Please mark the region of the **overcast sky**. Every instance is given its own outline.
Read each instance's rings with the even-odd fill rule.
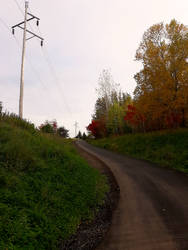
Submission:
[[[60,0],[56,1],[48,0],[30,0],[29,4],[32,14],[41,18],[40,27],[40,32],[37,28],[35,22],[30,22],[31,26],[27,27],[39,34],[41,33],[45,40],[45,47],[41,49],[39,41],[35,38],[31,40],[27,41],[27,47],[25,69],[24,112],[24,118],[28,119],[33,122],[38,126],[46,120],[51,120],[56,119],[59,126],[63,125],[69,130],[72,137],[74,134],[74,124],[76,120],[79,124],[79,129],[83,132],[86,126],[90,123],[97,95],[95,89],[97,88],[99,75],[103,69],[110,69],[115,82],[120,83],[122,91],[132,94],[136,85],[133,75],[141,69],[141,65],[134,61],[135,52],[138,47],[144,32],[151,26],[156,23],[162,22],[169,23],[174,18],[178,21],[186,25],[188,24],[188,0],[133,0],[129,1],[123,0]],[[0,15],[0,99],[5,109],[11,112],[18,113],[22,35],[22,31],[17,29],[15,31],[16,41],[5,25],[10,27],[23,20],[23,14],[17,5],[15,0],[1,0]],[[24,0],[17,0],[20,7],[24,11]]]

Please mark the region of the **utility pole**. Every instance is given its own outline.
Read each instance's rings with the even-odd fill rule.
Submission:
[[[75,127],[75,138],[77,135],[78,122],[76,121],[74,125]]]
[[[18,27],[23,30],[23,40],[22,55],[21,68],[20,85],[20,89],[19,108],[19,116],[22,120],[23,118],[23,102],[24,84],[24,66],[26,47],[26,41],[31,39],[35,37],[39,38],[41,41],[41,46],[43,46],[43,43],[44,39],[27,29],[27,22],[28,22],[35,19],[37,20],[37,26],[39,26],[39,18],[35,16],[30,13],[28,13],[29,3],[29,1],[25,1],[25,16],[24,21],[20,23],[13,26],[12,25],[12,30],[13,36],[15,32],[15,28]],[[27,38],[27,34],[28,33],[33,36]],[[28,16],[29,14],[30,18],[28,20]],[[24,25],[24,27],[21,26]]]
[[[29,4],[26,0],[25,5],[25,17],[24,24],[23,41],[22,56],[21,69],[20,86],[20,91],[19,108],[19,117],[22,118],[23,118],[23,97],[24,81],[24,61],[25,57],[26,41],[26,35],[27,23],[27,19],[28,7]]]

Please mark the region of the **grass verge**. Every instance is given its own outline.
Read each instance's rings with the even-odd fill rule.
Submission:
[[[35,249],[58,249],[60,242],[69,238],[83,221],[91,220],[98,205],[102,203],[106,192],[108,189],[105,178],[96,170],[92,169],[85,161],[81,159],[72,146],[70,141],[44,135],[39,132],[30,124],[15,117],[4,116],[0,118],[0,249],[4,250]]]
[[[122,136],[113,137],[95,140],[90,140],[89,142],[94,145],[100,147],[114,151],[129,156],[134,157],[138,159],[143,159],[148,160],[154,163],[156,163],[162,166],[173,168],[183,172],[188,173],[188,129],[178,129],[180,130],[167,131],[163,131],[144,134],[130,134]]]

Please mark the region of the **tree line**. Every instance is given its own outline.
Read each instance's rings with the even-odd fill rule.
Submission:
[[[68,130],[63,126],[61,126],[59,127],[56,121],[57,120],[49,121],[47,120],[37,128],[34,124],[24,119],[22,119],[18,116],[16,114],[7,112],[8,111],[3,112],[3,105],[1,101],[0,102],[0,121],[2,120],[4,121],[11,122],[22,128],[25,128],[37,131],[37,130],[42,132],[43,133],[53,134],[59,136],[63,138],[68,138],[69,136],[69,130]]]
[[[39,130],[44,133],[56,134],[57,135],[64,138],[68,138],[69,136],[69,130],[67,130],[64,126],[58,127],[57,121],[56,120],[50,121],[46,120],[44,124],[42,124],[39,126]]]
[[[128,94],[121,91],[119,86],[115,83],[109,70],[103,70],[99,78],[99,88],[97,89],[98,97],[95,105],[95,109],[91,122],[87,128],[90,134],[97,138],[113,135],[118,135],[133,132],[145,132],[157,130],[168,129],[188,126],[188,28],[184,25],[179,23],[174,19],[168,24],[160,23],[152,26],[144,33],[143,37],[135,56],[135,60],[142,63],[142,68],[139,72],[135,74],[134,78],[137,84],[134,93],[133,98]]]

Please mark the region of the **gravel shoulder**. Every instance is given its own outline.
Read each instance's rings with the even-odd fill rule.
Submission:
[[[148,162],[127,157],[102,149],[90,145],[82,141],[78,141],[77,144],[80,148],[88,152],[96,157],[106,164],[110,168],[114,175],[120,188],[120,197],[118,206],[113,215],[111,227],[102,243],[98,246],[97,250],[188,250],[188,177],[173,170],[169,170],[158,167]]]

